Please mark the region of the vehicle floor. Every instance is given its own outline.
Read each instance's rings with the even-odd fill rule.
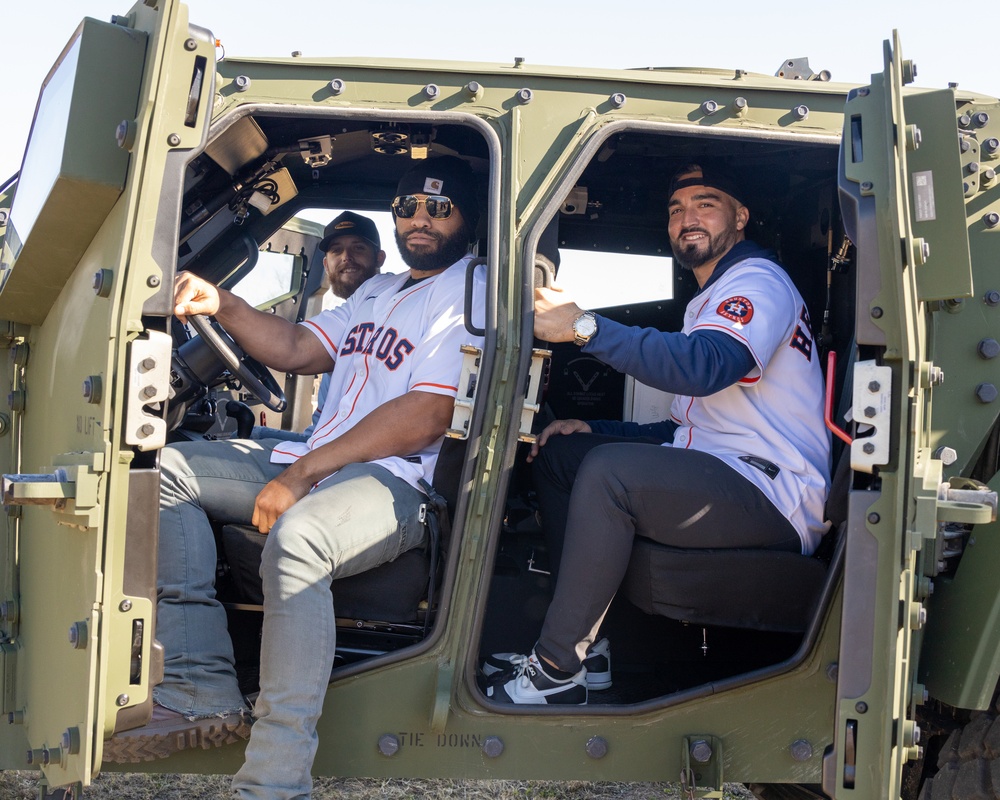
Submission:
[[[635,704],[680,692],[768,667],[789,659],[796,652],[802,636],[686,625],[663,617],[648,615],[624,600],[615,599],[601,628],[601,634],[609,638],[611,645],[611,670],[613,684],[608,690],[590,692],[588,702],[592,704]],[[520,647],[493,647],[481,649],[480,658],[494,652],[527,652],[533,644],[537,629],[529,641],[523,635],[519,636]],[[495,633],[490,638],[504,638]]]
[[[800,643],[800,636],[686,625],[661,617],[647,615],[624,601],[615,601],[601,630],[612,642],[612,686],[606,690],[591,692],[589,702],[593,704],[636,704],[764,668],[784,661],[792,656]],[[339,633],[336,667],[416,643],[416,639],[410,636],[341,629]],[[259,690],[259,627],[249,624],[231,627],[237,661],[237,672],[243,694],[252,694]],[[526,637],[524,627],[517,628],[517,615],[512,614],[502,627],[509,635],[498,629],[483,637],[483,644],[490,642],[497,646],[480,650],[480,659],[493,652],[529,652],[538,629]]]

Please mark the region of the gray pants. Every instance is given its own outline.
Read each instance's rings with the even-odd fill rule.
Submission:
[[[547,530],[565,529],[559,573],[553,601],[548,610],[536,651],[565,671],[578,671],[627,569],[635,536],[642,536],[670,546],[684,548],[759,548],[801,552],[801,541],[793,526],[754,484],[714,456],[699,451],[624,441],[586,434],[553,437],[540,452],[540,461],[536,463],[536,482],[539,492],[561,492],[568,496],[568,503],[549,503],[549,508],[567,507],[566,521],[542,517]]]
[[[261,690],[255,709],[256,721],[246,753],[246,762],[233,781],[240,798],[259,800],[286,800],[310,796],[310,771],[318,742],[316,731],[335,654],[335,619],[330,590],[332,579],[365,572],[423,543],[425,535],[419,512],[425,495],[379,465],[350,464],[326,480],[282,514],[268,536],[261,567],[265,599],[261,659]],[[225,611],[215,597],[216,544],[210,521],[249,523],[256,495],[286,467],[269,461],[276,440],[222,442],[193,441],[165,448],[161,454],[161,478],[157,634],[165,649],[164,681],[153,691],[157,703],[191,717],[206,717],[244,708],[234,667]]]

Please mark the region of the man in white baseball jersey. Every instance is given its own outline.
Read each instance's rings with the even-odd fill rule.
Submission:
[[[324,253],[323,266],[336,305],[350,298],[359,286],[379,272],[385,261],[386,253],[381,248],[379,232],[374,222],[368,217],[349,211],[344,211],[332,220],[324,229],[324,235],[317,248],[319,252]],[[329,388],[331,373],[322,374],[315,408],[309,426],[301,433],[260,426],[254,428],[250,437],[257,440],[271,438],[302,441],[308,440],[319,421]]]
[[[823,512],[829,484],[830,437],[823,425],[823,382],[804,301],[773,255],[744,238],[749,215],[738,185],[723,171],[691,164],[676,173],[669,190],[668,229],[674,260],[694,274],[700,288],[687,306],[681,333],[631,328],[582,310],[556,289],[536,289],[535,335],[550,342],[574,341],[589,354],[651,386],[675,394],[670,420],[648,425],[610,421],[559,420],[546,427],[531,450],[542,518],[560,579],[535,648],[530,655],[498,654],[486,660],[490,696],[513,703],[586,703],[589,689],[610,687],[608,644],[596,634],[628,565],[635,535],[680,548],[763,548],[811,554],[826,529]]]
[[[133,754],[138,739],[144,753],[162,756],[186,747],[225,743],[250,731],[235,673],[224,608],[214,599],[215,541],[209,520],[250,523],[267,535],[261,570],[265,597],[259,696],[245,763],[233,781],[240,798],[304,798],[311,794],[311,768],[318,741],[316,728],[335,654],[335,620],[330,589],[332,579],[365,572],[423,543],[421,479],[430,483],[445,430],[450,424],[461,371],[461,345],[483,343],[464,326],[466,267],[478,217],[474,175],[466,162],[452,156],[419,161],[401,177],[392,206],[400,254],[410,271],[371,277],[343,304],[297,325],[256,310],[235,296],[185,272],[177,277],[174,312],[182,321],[190,314],[214,315],[247,353],[275,369],[301,374],[332,372],[330,390],[318,424],[307,442],[263,441],[185,442],[162,450],[157,631],[165,650],[164,681],[153,690],[156,707],[152,724],[109,740],[105,754]],[[479,273],[477,302],[483,299],[484,278]]]

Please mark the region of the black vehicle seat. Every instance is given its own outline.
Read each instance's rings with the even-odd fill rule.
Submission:
[[[665,616],[685,623],[786,633],[803,633],[808,629],[831,574],[831,566],[836,567],[842,551],[840,545],[846,521],[847,497],[851,486],[850,451],[835,439],[834,458],[835,468],[826,507],[826,518],[832,525],[816,552],[810,556],[781,551],[754,549],[684,549],[665,546],[647,538],[637,537],[621,591],[624,597],[646,613]],[[840,392],[842,409],[849,401],[853,361],[851,357],[836,382],[847,390]]]
[[[436,506],[432,498],[427,504],[428,541],[424,547],[409,550],[369,571],[335,580],[331,587],[337,619],[374,620],[382,622],[411,623],[424,622],[430,606],[442,554],[449,547],[450,516],[454,512],[467,441],[445,438],[434,473],[434,489],[440,500]],[[246,606],[263,606],[263,592],[259,569],[266,536],[250,525],[228,524],[222,527],[222,545],[239,605],[246,611]],[[438,531],[445,531],[439,542]],[[429,601],[422,611],[421,602]]]
[[[808,556],[788,552],[757,549],[684,549],[665,546],[647,538],[637,537],[622,588],[623,595],[643,611],[698,625],[728,627],[787,633],[802,633],[808,628],[827,579],[832,557],[842,533],[844,520],[831,520],[832,526],[815,554]],[[827,506],[827,518],[843,516],[850,482],[849,452],[845,451],[840,459]]]

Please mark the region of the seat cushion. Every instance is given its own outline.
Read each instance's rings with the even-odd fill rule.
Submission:
[[[625,597],[645,612],[695,624],[794,633],[803,632],[809,625],[826,576],[827,565],[819,559],[788,552],[753,549],[709,550],[672,548],[638,536],[621,590]]]
[[[418,548],[404,552],[393,561],[387,562],[367,572],[338,579],[331,583],[335,615],[352,619],[393,622],[417,622],[418,605],[426,597],[429,575],[429,559],[424,550]],[[233,583],[241,601],[250,604],[263,604],[262,582],[259,573],[262,552],[267,536],[250,526],[230,524],[222,528],[223,547]]]

